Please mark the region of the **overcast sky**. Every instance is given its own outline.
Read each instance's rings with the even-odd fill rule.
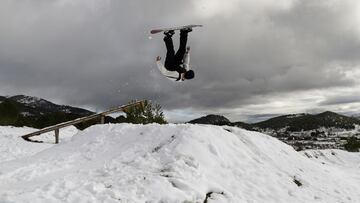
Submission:
[[[360,113],[360,68],[360,1],[354,0],[186,0],[179,1],[161,0],[0,0],[0,95],[12,95],[23,94],[41,97],[60,104],[65,104],[101,110],[126,103],[133,99],[148,99],[161,104],[169,121],[187,121],[193,118],[212,113],[224,115],[233,121],[253,121],[279,114],[307,112],[314,113],[330,110],[340,113]],[[186,24],[203,24],[204,28],[199,28],[190,33],[188,42],[191,47],[191,64],[196,75],[194,80],[181,83],[173,82],[160,75],[155,63],[155,57],[159,55],[164,58],[165,52],[162,34],[150,35],[148,31],[154,28],[183,25]],[[174,37],[175,45],[178,46],[178,33]]]

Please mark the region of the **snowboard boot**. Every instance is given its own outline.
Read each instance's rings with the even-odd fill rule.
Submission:
[[[175,34],[174,30],[168,30],[170,31],[165,31],[164,34],[166,37],[173,37],[171,36]]]
[[[187,33],[192,32],[192,28],[183,28],[185,29],[181,29],[180,32],[183,33]]]

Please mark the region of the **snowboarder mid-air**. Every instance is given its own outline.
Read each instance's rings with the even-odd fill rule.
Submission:
[[[174,80],[179,81],[189,80],[194,78],[194,71],[190,69],[189,63],[190,61],[190,57],[189,53],[190,51],[190,47],[186,47],[187,41],[188,33],[193,30],[190,28],[180,29],[180,44],[178,50],[175,55],[174,47],[172,39],[172,35],[175,33],[174,30],[170,30],[163,33],[165,34],[164,41],[166,46],[167,52],[165,62],[165,66],[162,64],[160,55],[156,59],[157,65],[161,72],[167,77]]]

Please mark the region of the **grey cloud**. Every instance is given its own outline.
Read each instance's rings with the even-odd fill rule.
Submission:
[[[169,1],[165,0],[147,1],[117,1],[113,0],[101,1],[38,1],[16,1],[5,0],[0,3],[0,94],[28,94],[47,98],[69,104],[95,106],[105,108],[127,102],[132,99],[151,99],[161,104],[165,109],[170,110],[189,108],[195,111],[202,111],[240,107],[259,102],[258,96],[270,96],[275,93],[289,93],[301,90],[327,89],[333,87],[354,87],[355,81],[347,76],[342,69],[333,68],[333,63],[358,65],[359,45],[356,31],[347,29],[344,23],[353,23],[347,17],[353,1],[349,1],[337,10],[324,4],[317,4],[312,1],[299,1],[288,9],[269,9],[253,12],[243,10],[242,0],[234,6],[234,12],[221,13],[208,17],[202,17],[192,1]],[[185,24],[200,23],[206,26],[190,33],[189,44],[192,48],[192,63],[197,76],[194,80],[179,84],[167,80],[158,73],[154,60],[157,55],[165,56],[165,49],[161,35],[149,36],[149,29],[156,27]],[[178,34],[173,39],[178,45]]]
[[[324,101],[319,104],[322,105],[334,105],[343,104],[356,103],[360,103],[360,95],[343,95],[339,94],[339,95],[328,98]]]
[[[275,117],[280,116],[280,114],[257,114],[253,115],[248,115],[248,119],[247,122],[251,123],[255,123],[259,122]]]
[[[357,18],[356,1],[351,0],[339,1],[317,1],[305,0],[303,1],[297,1],[296,5],[290,10],[271,14],[270,19],[277,24],[278,28],[286,30],[293,38],[293,42],[296,46],[296,48],[305,49],[308,55],[307,59],[317,60],[346,61],[346,62],[353,61],[359,62],[358,56],[360,52],[359,30],[357,29],[359,22]]]

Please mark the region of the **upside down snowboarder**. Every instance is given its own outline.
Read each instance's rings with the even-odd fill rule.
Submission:
[[[186,80],[193,79],[195,75],[193,70],[191,70],[189,65],[190,61],[190,47],[186,47],[187,41],[188,33],[193,30],[190,28],[180,29],[180,43],[178,51],[175,53],[172,39],[172,35],[175,33],[174,30],[170,30],[163,33],[165,34],[164,41],[166,46],[167,52],[165,60],[165,65],[161,63],[161,58],[159,55],[156,59],[157,65],[160,70],[162,74],[171,79],[178,81],[182,81]]]

